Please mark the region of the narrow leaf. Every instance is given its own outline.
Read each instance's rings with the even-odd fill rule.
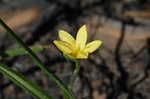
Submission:
[[[19,45],[25,49],[37,65],[38,66],[42,69],[41,70],[48,74],[49,77],[54,81],[55,81],[55,82],[68,97],[69,95],[69,99],[75,99],[71,90],[69,90],[71,89],[67,87],[63,82],[63,81],[58,78],[58,76],[57,76],[48,70],[48,69],[43,63],[31,49],[19,38],[13,30],[10,29],[12,28],[10,28],[5,24],[1,18],[0,19],[0,24],[7,32],[14,40],[16,40]]]
[[[50,96],[40,88],[39,88],[37,84],[28,79],[20,73],[16,72],[10,68],[3,64],[0,64],[0,72],[4,74],[6,76],[17,85],[22,88],[26,91],[30,93],[34,96],[40,99],[52,99],[52,97]]]
[[[4,51],[4,55],[5,54],[8,56],[15,56],[28,54],[26,50],[23,48],[16,48],[18,49],[13,49]],[[45,48],[41,46],[33,46],[35,47],[31,47],[31,50],[34,52],[38,52],[44,50]]]

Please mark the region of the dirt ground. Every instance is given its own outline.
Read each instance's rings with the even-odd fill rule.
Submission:
[[[67,83],[67,82],[74,67],[74,64],[64,59],[59,51],[55,47],[52,42],[55,39],[57,39],[57,32],[59,29],[63,29],[74,34],[76,33],[78,29],[81,25],[86,24],[88,28],[88,41],[98,39],[103,41],[103,44],[101,48],[90,56],[90,58],[86,60],[81,60],[81,72],[78,78],[75,83],[74,91],[78,97],[76,99],[150,99],[150,70],[149,72],[150,66],[150,27],[150,9],[141,11],[137,11],[125,12],[125,14],[118,16],[124,17],[131,16],[134,20],[134,21],[139,23],[138,25],[130,24],[122,21],[107,17],[101,13],[101,9],[97,7],[86,10],[84,15],[77,18],[76,21],[67,17],[64,18],[65,14],[60,10],[60,12],[55,11],[56,7],[55,5],[47,6],[33,5],[29,7],[18,9],[17,8],[13,9],[0,10],[0,15],[4,20],[12,29],[16,31],[19,36],[30,46],[37,45],[50,45],[51,49],[47,49],[37,54],[49,68],[53,72],[57,75]],[[61,99],[59,89],[55,84],[45,73],[41,72],[28,56],[18,56],[16,57],[11,57],[6,60],[6,63],[14,69],[18,71],[23,73],[31,79],[35,81],[47,91],[52,95],[58,97],[55,99]],[[1,75],[0,94],[1,95],[0,99],[31,99],[34,98],[16,86],[6,78]],[[0,30],[0,50],[10,49],[19,47],[14,40],[13,41],[1,27]],[[68,22],[65,20],[70,20]],[[45,25],[44,27],[41,25]]]

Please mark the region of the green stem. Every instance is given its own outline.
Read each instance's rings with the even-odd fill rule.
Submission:
[[[74,82],[76,79],[80,71],[80,64],[79,60],[74,60],[75,64],[75,69],[71,78],[69,85],[70,89],[73,89],[73,86]]]
[[[34,61],[37,65],[38,66],[40,67],[42,71],[47,73],[49,77],[57,83],[57,84],[65,93],[66,94],[69,96],[69,99],[73,99],[73,94],[69,88],[54,74],[50,72],[49,71],[47,67],[46,69],[46,67],[43,63],[35,54],[21,39],[17,36],[15,32],[14,32],[5,24],[1,18],[0,19],[0,24],[7,32],[12,38],[16,40],[19,45],[24,48]]]

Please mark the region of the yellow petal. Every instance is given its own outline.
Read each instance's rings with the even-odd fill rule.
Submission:
[[[88,53],[84,52],[78,52],[77,56],[75,57],[78,59],[84,59],[88,58]]]
[[[54,40],[54,43],[58,49],[64,53],[71,53],[72,52],[71,45],[68,43],[64,41],[56,40]]]
[[[60,30],[59,32],[59,36],[60,40],[64,41],[72,45],[75,45],[75,39],[67,32],[63,30]]]
[[[96,41],[93,41],[87,44],[85,48],[85,51],[89,53],[92,53],[93,52],[101,46],[102,42],[103,41],[98,40],[94,40]]]
[[[86,25],[83,25],[79,30],[76,37],[76,44],[80,44],[79,45],[82,50],[85,46],[87,39],[87,30]]]

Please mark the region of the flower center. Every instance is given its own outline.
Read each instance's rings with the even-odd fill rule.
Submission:
[[[71,53],[70,54],[71,56],[76,57],[80,51],[81,50],[79,45],[77,44],[73,47],[76,47],[71,49],[73,49]]]

